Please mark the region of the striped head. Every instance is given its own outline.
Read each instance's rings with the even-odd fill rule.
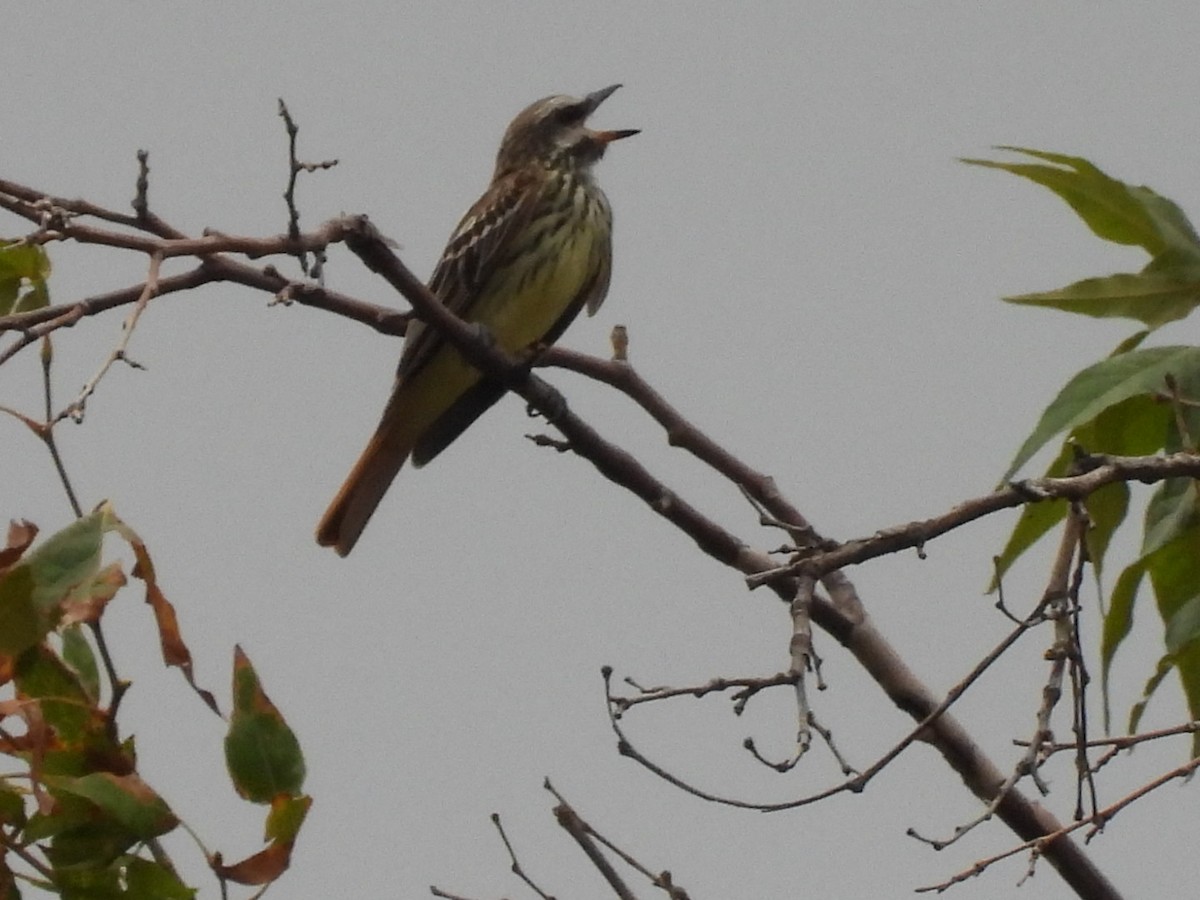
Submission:
[[[536,101],[516,116],[506,131],[497,156],[495,178],[536,161],[555,166],[587,167],[602,157],[608,143],[640,133],[637,129],[595,131],[586,127],[587,118],[621,85],[613,85],[578,98],[564,95],[555,95]]]

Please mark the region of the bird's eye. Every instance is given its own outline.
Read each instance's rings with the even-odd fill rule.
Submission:
[[[573,125],[582,122],[586,117],[587,111],[584,104],[580,103],[572,103],[559,108],[554,114],[554,117],[557,122],[563,125]]]

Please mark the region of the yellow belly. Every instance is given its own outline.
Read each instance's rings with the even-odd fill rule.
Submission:
[[[545,338],[577,299],[594,272],[595,239],[585,229],[574,229],[557,252],[531,271],[528,267],[510,266],[498,273],[486,294],[477,300],[468,317],[487,326],[500,346],[512,355]]]
[[[474,303],[466,319],[486,326],[499,347],[511,355],[519,355],[527,348],[543,340],[561,320],[594,276],[593,254],[601,251],[596,242],[607,240],[607,233],[591,236],[588,229],[575,229],[556,254],[548,255],[545,262],[536,268],[509,266],[494,274],[489,290]],[[407,418],[413,433],[420,434],[483,376],[452,347],[444,344],[408,381],[402,389],[407,396]]]

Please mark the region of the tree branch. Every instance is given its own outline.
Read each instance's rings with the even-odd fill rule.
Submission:
[[[994,511],[1053,496],[1079,497],[1111,481],[1200,475],[1200,458],[1186,454],[1130,460],[1109,460],[1082,476],[1021,483],[959,506],[941,516],[838,546],[820,537],[766,477],[754,472],[693,429],[680,428],[669,407],[646,400],[642,406],[657,408],[671,441],[685,447],[739,484],[792,535],[808,535],[804,555],[781,567],[766,553],[753,549],[671,491],[626,451],[609,442],[568,409],[562,394],[530,372],[528,363],[509,359],[481,338],[474,328],[456,318],[408,271],[365,217],[341,217],[298,237],[247,238],[211,232],[191,239],[150,215],[127,216],[80,201],[60,200],[0,179],[0,205],[34,222],[38,228],[26,239],[38,243],[68,239],[124,248],[165,258],[194,255],[202,261],[191,273],[158,280],[159,295],[217,281],[235,282],[354,319],[386,334],[400,334],[407,325],[408,315],[285,278],[271,267],[256,268],[228,257],[232,252],[253,258],[318,251],[341,241],[412,303],[415,314],[429,322],[476,367],[512,388],[564,435],[571,450],[591,463],[601,475],[636,495],[695,542],[705,554],[749,577],[753,586],[766,585],[787,603],[796,595],[796,575],[818,578],[834,600],[813,594],[810,612],[813,621],[848,648],[896,705],[925,726],[922,732],[983,802],[993,801],[1005,778],[950,715],[938,712],[941,701],[916,677],[874,627],[841,569],[896,550],[919,546],[945,532]],[[1045,855],[1080,895],[1102,900],[1119,896],[1077,846],[1066,837],[1052,815],[1014,790],[1002,798],[996,812],[1025,841],[1053,838],[1044,848]],[[41,329],[39,336],[99,311],[135,301],[148,287],[145,283],[71,304],[0,319],[0,330],[22,330],[22,337],[0,356],[2,363],[27,343],[30,330]],[[133,230],[130,234],[79,223],[83,215]],[[553,350],[544,359],[561,360],[561,351]]]
[[[768,555],[752,550],[658,482],[635,458],[606,440],[566,408],[565,400],[554,389],[485,341],[470,326],[450,313],[392,252],[364,216],[359,218],[357,228],[346,231],[346,245],[412,303],[414,313],[439,330],[466,359],[485,373],[501,380],[543,414],[567,438],[573,451],[588,460],[605,477],[642,498],[652,509],[693,539],[707,555],[748,575],[772,572],[768,586],[788,603],[797,589],[792,575],[780,572]],[[848,648],[895,704],[915,719],[925,720],[940,706],[937,697],[919,680],[864,614],[859,622],[847,617],[822,597],[814,596],[810,612],[814,621]],[[995,799],[1006,777],[954,718],[944,713],[925,726],[925,735],[978,798],[988,803]],[[1117,900],[1119,893],[1075,843],[1064,836],[1049,841],[1044,849],[1046,857],[1079,896],[1095,900]],[[1050,812],[1014,789],[1001,798],[996,814],[1025,841],[1061,834],[1062,826]]]

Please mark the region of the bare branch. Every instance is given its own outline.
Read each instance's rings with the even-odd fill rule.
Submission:
[[[980,497],[960,503],[945,513],[933,518],[881,530],[871,537],[849,541],[832,550],[819,552],[795,562],[751,575],[746,581],[753,588],[769,582],[776,577],[806,572],[819,577],[825,573],[906,549],[922,548],[930,541],[958,527],[1001,510],[1019,507],[1027,503],[1056,499],[1080,500],[1106,485],[1121,481],[1137,481],[1154,483],[1175,477],[1200,478],[1200,455],[1189,451],[1160,456],[1122,457],[1099,455],[1088,458],[1095,467],[1079,475],[1024,480]]]
[[[289,176],[287,186],[283,195],[288,209],[288,237],[297,241],[301,235],[299,225],[300,215],[295,200],[295,190],[299,172],[311,173],[319,170],[332,168],[338,164],[338,160],[334,159],[316,163],[304,163],[297,158],[297,140],[299,128],[292,118],[284,101],[281,97],[278,101],[278,114],[283,118],[288,139],[289,153]],[[306,252],[302,251],[295,254],[305,275],[311,274],[316,280],[321,278],[324,260],[324,247],[315,251],[315,262],[310,271]]]
[[[943,892],[955,884],[960,883],[978,875],[995,863],[1028,850],[1042,856],[1048,856],[1050,848],[1072,833],[1086,826],[1091,826],[1086,841],[1098,833],[1122,810],[1142,797],[1176,779],[1189,777],[1200,765],[1199,756],[1145,784],[1116,802],[1086,818],[1047,834],[1027,841],[1000,854],[978,861],[968,869],[941,883],[918,888],[916,892]]]
[[[75,400],[49,421],[50,427],[56,422],[68,417],[77,422],[83,419],[87,401],[97,388],[99,383],[117,361],[123,361],[134,368],[141,369],[141,365],[129,359],[126,351],[140,317],[152,297],[157,294],[161,257],[152,254],[147,279],[135,306],[123,324],[121,337],[114,349],[92,378],[88,380]]]

